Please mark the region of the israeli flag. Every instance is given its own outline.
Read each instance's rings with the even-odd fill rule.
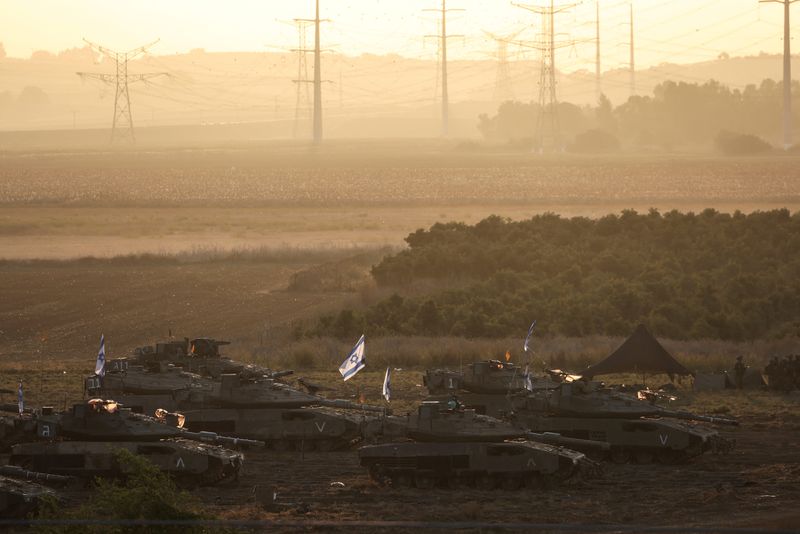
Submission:
[[[382,390],[382,394],[386,401],[390,401],[391,394],[390,383],[391,368],[387,367],[383,384]]]
[[[529,328],[524,344],[523,350],[526,352],[529,350],[529,341],[533,333],[534,329],[536,325],[536,320],[534,320]]]
[[[23,390],[22,382],[20,380],[18,387],[18,410],[20,415],[22,415],[24,411],[24,407]]]
[[[360,370],[365,367],[365,339],[363,334],[351,351],[346,360],[340,365],[339,370],[343,377],[344,381],[346,381],[356,374]]]
[[[530,366],[526,365],[523,377],[524,385],[524,389],[528,391],[532,391],[533,389],[532,380],[529,371],[529,367]]]
[[[100,346],[96,362],[95,371],[95,375],[102,377],[105,375],[105,352],[104,341],[104,337],[101,333]]]

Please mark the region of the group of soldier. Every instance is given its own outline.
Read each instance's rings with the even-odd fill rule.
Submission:
[[[781,358],[777,357],[773,357],[767,365],[765,369],[765,373],[768,377],[770,389],[785,391],[791,391],[796,389],[800,389],[800,355],[789,355]]]

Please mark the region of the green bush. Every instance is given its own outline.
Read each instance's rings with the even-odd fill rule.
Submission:
[[[171,478],[146,459],[135,455],[129,451],[120,449],[115,454],[116,460],[128,474],[124,480],[97,479],[94,483],[94,490],[88,500],[75,509],[66,509],[56,501],[47,501],[40,508],[37,519],[46,519],[157,520],[189,520],[204,519],[202,515],[191,509],[194,503],[188,494],[178,490]],[[95,533],[142,533],[157,530],[151,527],[138,527],[134,526],[116,527],[104,525],[98,526],[37,527],[38,532],[50,534],[73,533],[78,534]],[[198,527],[158,527],[159,532],[201,533],[208,530]]]
[[[593,220],[580,217],[565,219],[549,213],[516,223],[494,215],[470,227],[460,223],[437,223],[428,230],[419,230],[407,236],[408,249],[386,257],[371,270],[376,284],[383,290],[396,290],[395,294],[363,310],[349,309],[323,317],[303,334],[333,336],[342,339],[357,339],[362,332],[372,337],[382,335],[451,336],[500,338],[525,332],[532,319],[539,319],[538,333],[568,336],[604,335],[626,336],[640,323],[646,323],[656,335],[676,339],[718,339],[734,341],[781,338],[800,320],[800,254],[800,215],[791,215],[787,210],[726,214],[708,208],[701,213],[657,212],[639,214],[631,210]],[[401,287],[428,280],[429,292],[404,297]]]
[[[726,131],[722,131],[715,137],[715,147],[722,153],[730,156],[745,155],[750,155],[768,152],[772,149],[771,145],[759,137],[751,134],[742,134]]]

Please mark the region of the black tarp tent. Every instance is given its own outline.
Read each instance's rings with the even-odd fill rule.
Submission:
[[[600,362],[589,367],[581,373],[583,377],[590,379],[595,376],[600,375],[622,373],[649,374],[668,374],[671,378],[675,375],[687,376],[693,374],[666,351],[663,347],[652,335],[645,326],[640,324],[633,333],[617,350]]]

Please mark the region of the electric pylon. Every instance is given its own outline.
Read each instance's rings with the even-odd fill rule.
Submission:
[[[156,44],[158,40],[126,52],[117,52],[83,39],[86,43],[99,53],[115,62],[115,74],[76,72],[82,78],[96,79],[106,83],[115,85],[114,111],[110,141],[113,145],[118,141],[125,141],[131,144],[135,143],[135,139],[129,90],[129,84],[146,80],[159,76],[170,76],[166,72],[134,74],[128,74],[128,63],[144,53],[151,47]]]
[[[595,71],[596,69],[595,78],[595,102],[598,103],[602,92],[601,56],[601,42],[600,31],[601,27],[600,20],[600,0],[596,0],[596,37],[595,42],[596,46]]]
[[[791,62],[791,49],[790,42],[791,38],[790,25],[790,5],[799,0],[758,0],[762,3],[781,3],[784,7],[784,42],[783,65],[783,98],[784,96],[783,111],[784,145],[785,150],[789,150],[793,144],[792,117],[792,100],[791,89],[792,85]]]
[[[306,39],[308,26],[314,22],[314,20],[306,19],[293,19],[298,31],[298,48],[290,50],[297,53],[297,75],[293,82],[296,86],[296,104],[293,131],[293,136],[297,139],[299,132],[299,127],[301,120],[305,123],[311,119],[311,101],[309,89],[309,85],[314,82],[308,76],[308,70],[306,54],[313,51],[307,48],[307,44]]]
[[[300,45],[298,50],[299,58],[298,78],[296,82],[298,86],[313,83],[314,94],[312,120],[312,138],[315,145],[321,144],[323,135],[322,110],[322,92],[321,63],[320,28],[321,22],[327,22],[327,19],[320,19],[320,11],[319,0],[315,0],[315,19],[295,19],[296,24],[303,26],[300,30]],[[315,40],[313,50],[305,49],[305,25],[314,24],[314,32]],[[313,80],[308,80],[304,54],[313,51],[314,56],[314,75]]]
[[[636,93],[636,84],[635,61],[635,45],[634,22],[634,17],[633,2],[631,2],[630,7],[630,23],[629,21],[630,29],[629,56],[630,80],[630,96],[634,96]]]
[[[539,111],[534,138],[534,146],[539,152],[552,151],[561,151],[563,147],[558,116],[558,105],[556,81],[556,70],[555,53],[558,48],[572,46],[572,42],[556,43],[555,38],[555,15],[571,9],[575,4],[556,6],[554,0],[550,0],[549,6],[539,6],[519,4],[514,5],[541,15],[542,19],[542,31],[540,40],[529,46],[541,50],[542,56],[540,69],[539,90]]]
[[[484,30],[485,34],[497,43],[497,50],[496,54],[497,64],[497,68],[494,92],[493,93],[493,101],[499,103],[514,100],[515,97],[512,85],[512,80],[510,72],[510,64],[508,58],[508,46],[509,42],[516,38],[524,30],[520,30],[504,36],[500,36],[488,31]]]
[[[436,35],[425,35],[429,38],[435,38],[439,40],[439,50],[442,85],[441,105],[442,125],[442,136],[446,138],[449,134],[449,96],[447,66],[447,42],[449,38],[456,37],[464,37],[459,35],[447,35],[447,13],[455,11],[465,11],[457,8],[448,9],[446,6],[446,0],[441,0],[441,8],[423,10],[440,13],[440,33]]]

